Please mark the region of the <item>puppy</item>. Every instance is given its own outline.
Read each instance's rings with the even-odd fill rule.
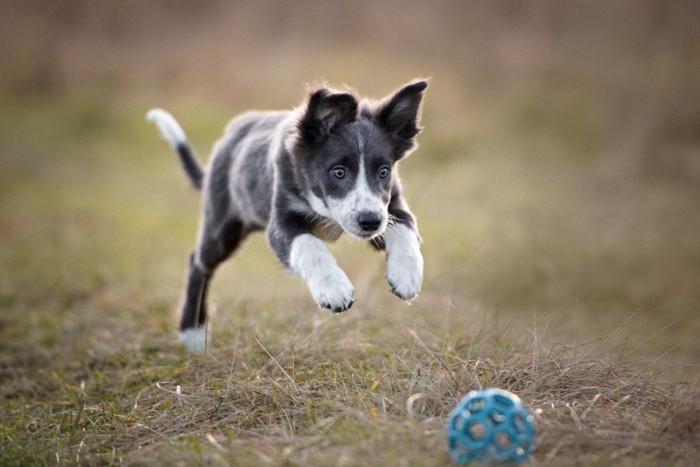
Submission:
[[[147,115],[178,154],[185,170],[195,187],[203,189],[203,209],[196,248],[190,256],[187,283],[180,319],[181,341],[189,350],[198,351],[205,347],[207,313],[206,298],[208,284],[218,265],[230,256],[249,233],[264,229],[271,249],[285,267],[302,278],[319,307],[342,313],[354,303],[354,289],[346,274],[341,270],[324,242],[336,240],[342,233],[367,241],[374,247],[385,252],[387,265],[386,278],[394,294],[404,300],[411,300],[419,292],[423,275],[423,261],[415,218],[403,198],[396,164],[416,147],[415,138],[419,132],[421,101],[428,82],[421,80],[406,85],[380,101],[360,100],[351,92],[320,88],[311,93],[305,103],[295,110],[243,113],[229,123],[222,138],[216,144],[206,172],[199,165],[179,124],[169,113],[161,109],[152,109]]]

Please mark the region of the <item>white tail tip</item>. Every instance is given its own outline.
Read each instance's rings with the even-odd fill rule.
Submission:
[[[184,130],[170,113],[160,108],[154,108],[147,112],[146,116],[147,120],[155,123],[162,135],[170,144],[174,148],[181,144],[185,144],[187,140]]]

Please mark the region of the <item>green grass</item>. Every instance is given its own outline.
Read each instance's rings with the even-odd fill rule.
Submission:
[[[577,113],[564,121],[555,143],[541,126],[522,128],[521,116],[535,114],[546,123],[552,116],[528,99],[514,100],[513,119],[480,129],[471,136],[437,141],[427,128],[419,151],[402,165],[402,174],[425,240],[426,276],[422,295],[410,307],[391,296],[383,279],[383,258],[359,242],[343,240],[332,248],[357,289],[357,304],[338,317],[316,309],[302,282],[281,270],[260,235],[249,239],[239,253],[218,272],[210,297],[216,312],[211,325],[212,336],[205,355],[187,355],[177,346],[174,311],[180,295],[187,255],[195,237],[199,202],[166,145],[143,119],[145,107],[102,100],[96,94],[3,99],[0,124],[0,465],[50,464],[283,465],[449,465],[444,426],[447,412],[470,389],[494,386],[515,391],[534,412],[539,444],[531,465],[692,465],[700,461],[700,400],[697,395],[700,358],[697,284],[700,280],[698,190],[690,183],[605,172],[591,158],[571,160],[554,153],[588,138]],[[181,120],[202,155],[218,135],[228,115],[200,110]],[[589,143],[603,154],[612,148]]]

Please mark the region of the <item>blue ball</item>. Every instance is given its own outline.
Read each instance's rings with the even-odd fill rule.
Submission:
[[[526,460],[534,450],[535,442],[533,419],[532,414],[523,405],[519,397],[502,389],[490,388],[492,389],[470,391],[449,414],[447,426],[449,447],[453,457],[458,463],[465,464],[473,460],[483,461],[494,460],[499,461],[520,462]]]

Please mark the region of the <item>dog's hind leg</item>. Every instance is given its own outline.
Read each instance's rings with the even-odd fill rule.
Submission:
[[[198,351],[204,348],[206,341],[206,294],[211,273],[202,269],[198,266],[195,257],[197,252],[193,252],[190,256],[186,291],[181,310],[180,329],[181,330],[180,339],[181,343],[190,351]]]
[[[198,247],[190,256],[187,284],[180,322],[181,335],[180,340],[189,350],[198,351],[203,349],[206,341],[207,295],[209,282],[219,264],[229,257],[240,243],[244,236],[244,230],[243,223],[235,217],[215,227],[205,225],[201,234]]]
[[[233,206],[228,188],[229,176],[229,169],[231,162],[229,148],[225,146],[214,156],[210,170],[210,175],[204,186],[204,205],[197,247],[190,257],[187,285],[181,313],[180,326],[181,333],[180,340],[189,350],[196,351],[204,349],[206,341],[207,299],[208,284],[217,267],[233,253],[245,236],[246,232],[244,225]]]

